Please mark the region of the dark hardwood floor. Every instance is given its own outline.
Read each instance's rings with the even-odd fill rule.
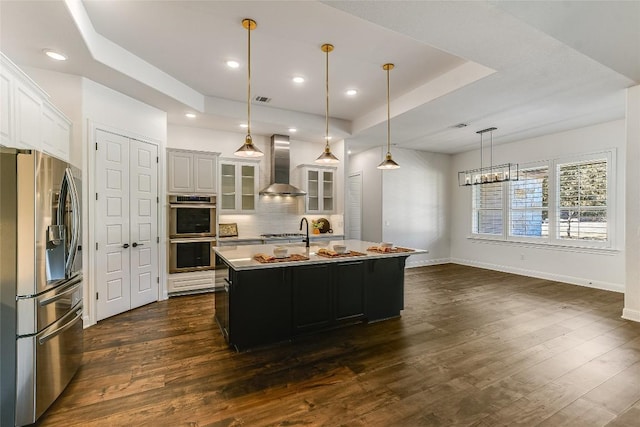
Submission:
[[[84,364],[70,385],[39,422],[39,426],[317,426],[441,426],[462,425],[487,426],[639,426],[640,414],[640,324],[621,319],[623,294],[450,264],[406,270],[405,309],[401,318],[313,335],[291,342],[238,354],[227,348],[214,320],[213,294],[170,298],[109,319],[85,331]]]

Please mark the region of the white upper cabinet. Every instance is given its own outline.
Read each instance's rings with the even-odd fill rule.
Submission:
[[[70,155],[69,148],[71,136],[71,123],[58,111],[50,103],[45,103],[42,108],[41,125],[41,138],[42,150],[61,159],[68,160]]]
[[[4,55],[0,52],[0,92],[1,96],[0,105],[0,144],[9,147],[34,149],[46,152],[65,161],[69,161],[69,157],[71,138],[71,123],[49,100],[49,96],[32,80]]]
[[[25,147],[37,149],[40,148],[41,140],[41,125],[40,121],[42,112],[43,102],[42,98],[31,88],[22,84],[17,80],[15,80],[14,93],[14,97],[15,101],[14,106],[16,125],[16,144],[20,147]]]
[[[201,154],[194,154],[194,189],[196,193],[200,193],[217,194],[217,177],[218,155]]]
[[[0,76],[0,145],[11,146],[14,139],[15,129],[14,130],[13,109],[13,94],[11,82],[11,77],[6,73],[3,66]]]
[[[257,204],[259,177],[259,160],[248,160],[238,161],[227,159],[221,159],[220,164],[221,175],[219,204],[221,212],[226,213],[241,213],[256,212]]]
[[[168,193],[173,194],[217,194],[217,177],[218,159],[219,153],[204,152],[185,150],[169,149],[168,152]]]
[[[336,167],[308,165],[300,165],[303,190],[307,191],[305,210],[306,213],[331,213],[335,211],[336,198],[335,193],[336,193],[335,186]]]

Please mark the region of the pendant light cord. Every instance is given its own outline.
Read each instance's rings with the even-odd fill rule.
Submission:
[[[480,150],[480,176],[481,174],[480,178],[482,182],[483,176],[482,178],[483,170],[483,133],[481,133]]]
[[[248,38],[248,80],[247,103],[247,114],[248,118],[247,125],[247,135],[250,136],[251,134],[251,74],[251,21],[247,24]]]
[[[387,73],[387,147],[388,149],[387,154],[390,154],[390,67],[387,67],[386,71]]]
[[[491,131],[490,134],[490,169],[491,179],[493,179],[493,131]]]
[[[328,133],[329,125],[329,54],[330,48],[325,48],[326,56],[326,63],[325,72],[326,80],[325,78],[326,86],[326,104],[325,125],[325,136],[326,146],[329,147],[329,131]]]

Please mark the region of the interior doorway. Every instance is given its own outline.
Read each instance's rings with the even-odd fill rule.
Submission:
[[[348,221],[346,233],[346,239],[352,239],[361,240],[362,234],[362,172],[356,172],[348,176],[347,194],[348,212]]]
[[[95,174],[96,206],[94,219],[96,280],[96,319],[100,320],[159,299],[158,220],[158,145],[98,129],[96,133]]]

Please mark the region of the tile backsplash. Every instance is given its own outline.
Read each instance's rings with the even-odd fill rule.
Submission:
[[[251,214],[219,214],[219,223],[237,223],[239,237],[246,237],[257,236],[264,233],[291,233],[298,232],[301,219],[306,216],[309,221],[325,217],[330,223],[334,234],[343,234],[343,215],[313,214],[304,214],[304,197],[278,196],[260,196],[256,212]]]

